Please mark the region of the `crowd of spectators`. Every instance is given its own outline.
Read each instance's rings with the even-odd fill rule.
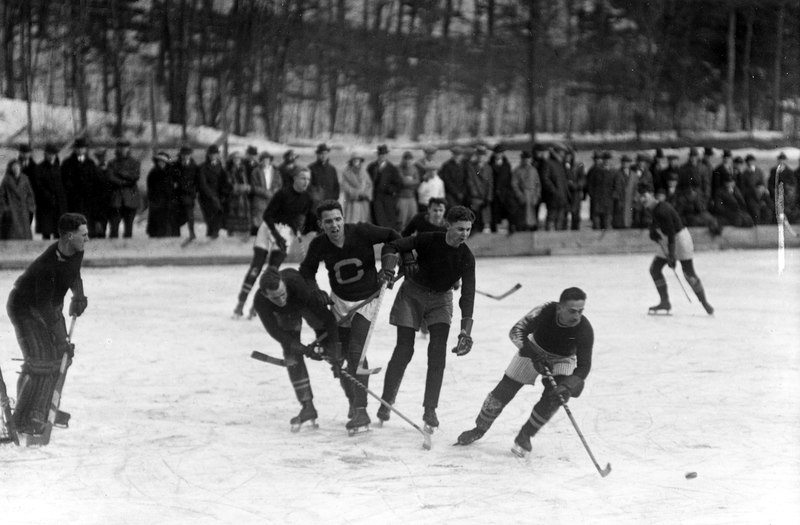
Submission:
[[[791,170],[782,152],[767,176],[760,170],[753,155],[735,157],[726,149],[717,161],[713,148],[690,149],[686,161],[658,149],[652,157],[646,153],[615,158],[609,151],[595,151],[589,167],[576,160],[576,152],[568,146],[537,144],[519,153],[516,165],[510,161],[503,146],[452,147],[449,159],[440,165],[433,160],[438,150],[429,146],[418,156],[405,150],[398,165],[389,160],[389,147],[381,144],[370,161],[354,153],[339,170],[330,161],[330,147],[321,143],[315,150],[316,160],[307,166],[312,176],[308,191],[315,203],[328,199],[340,199],[348,222],[369,222],[402,231],[417,213],[424,212],[431,198],[446,200],[447,206],[464,205],[477,214],[473,232],[507,232],[580,229],[583,202],[589,200],[589,227],[596,230],[649,227],[649,213],[639,204],[638,188],[647,187],[674,206],[687,226],[706,226],[717,235],[723,226],[745,227],[776,222],[775,200],[776,178],[783,183],[786,219],[791,222],[800,221],[800,170]],[[89,217],[89,235],[94,238],[132,237],[137,212],[146,206],[146,234],[151,237],[176,237],[187,224],[189,238],[195,238],[194,207],[198,202],[209,238],[217,238],[223,229],[230,236],[254,236],[270,198],[291,181],[300,167],[294,150],[285,151],[278,163],[271,153],[248,146],[245,152],[234,151],[224,160],[217,145],[209,146],[199,164],[191,147],[181,147],[175,159],[165,152],[158,152],[146,177],[146,195],[140,195],[141,162],[132,157],[128,141],[117,142],[113,158],[108,160],[104,149],[96,149],[91,156],[85,139],[76,139],[70,155],[62,162],[54,145],[45,145],[41,162],[36,163],[27,144],[18,147],[18,156],[10,161],[0,184],[0,239],[32,239],[34,231],[44,239],[57,237],[57,220],[64,212],[77,212]]]

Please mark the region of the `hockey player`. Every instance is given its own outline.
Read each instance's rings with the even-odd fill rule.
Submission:
[[[269,266],[278,268],[286,257],[289,249],[295,242],[302,242],[301,236],[307,223],[312,215],[313,200],[307,190],[311,178],[309,169],[301,169],[294,173],[293,184],[278,191],[269,203],[263,215],[263,221],[258,229],[254,243],[252,260],[241,287],[233,315],[235,320],[241,318],[246,300],[261,272],[266,261]],[[256,314],[251,310],[249,318]]]
[[[413,217],[407,226],[403,229],[402,234],[403,238],[417,233],[435,231],[446,231],[444,216],[446,207],[446,202],[444,198],[440,198],[432,197],[428,202],[426,211],[418,213]]]
[[[650,272],[660,297],[660,301],[657,305],[650,307],[648,313],[653,314],[663,312],[669,313],[671,306],[668,295],[667,285],[662,271],[665,264],[675,270],[677,260],[680,260],[682,269],[687,281],[700,301],[706,312],[710,315],[714,314],[714,309],[707,301],[703,286],[693,267],[693,243],[689,231],[683,224],[679,215],[673,206],[665,201],[661,202],[654,196],[652,189],[641,183],[638,188],[640,201],[644,207],[650,210],[652,215],[652,222],[650,228],[650,237],[658,246],[656,253],[650,267]],[[666,244],[661,240],[666,236]]]
[[[254,298],[254,308],[269,335],[281,344],[288,373],[297,398],[301,405],[301,412],[290,420],[292,431],[298,431],[303,423],[309,420],[315,429],[317,413],[312,401],[313,397],[308,373],[303,357],[307,356],[318,360],[327,357],[337,365],[341,354],[336,320],[325,304],[320,302],[315,291],[309,287],[297,270],[289,268],[279,271],[270,265],[261,277],[259,289]],[[323,354],[317,354],[314,348],[305,347],[300,340],[301,326],[304,319],[320,337],[324,331],[326,335],[322,342]]]
[[[319,228],[324,234],[316,237],[310,242],[307,253],[299,268],[300,272],[310,286],[317,289],[316,276],[320,262],[324,262],[328,273],[331,292],[332,310],[338,320],[343,319],[355,305],[373,295],[380,289],[381,284],[375,261],[374,244],[391,242],[401,237],[394,230],[365,223],[345,224],[341,204],[333,199],[321,202],[317,210]],[[377,314],[378,301],[372,300],[359,308],[349,321],[342,322],[339,329],[339,337],[349,373],[357,378],[364,386],[368,386],[369,374],[355,375],[370,327]],[[349,383],[346,392],[352,408],[346,428],[351,435],[369,429],[370,419],[366,411],[367,403],[367,392]],[[390,282],[386,272],[381,272],[380,277]],[[365,359],[363,366],[368,366]],[[325,292],[319,291],[323,297]]]
[[[80,270],[83,258],[85,243],[88,239],[87,217],[74,213],[66,213],[60,217],[58,224],[59,240],[47,248],[25,271],[16,281],[8,299],[7,312],[15,330],[17,339],[23,355],[23,362],[17,386],[17,401],[14,417],[18,432],[40,434],[44,431],[46,420],[63,355],[67,353],[71,360],[74,347],[68,340],[63,311],[63,299],[68,289],[73,292],[69,308],[69,316],[80,316],[87,307],[88,301],[84,293]]]
[[[414,353],[415,333],[423,322],[427,325],[430,335],[428,347],[428,365],[423,405],[424,409],[423,420],[429,433],[439,426],[436,410],[442,385],[446,356],[446,346],[453,313],[453,286],[463,278],[459,303],[461,314],[461,329],[458,339],[458,346],[452,351],[460,356],[467,354],[472,348],[471,333],[475,291],[475,258],[466,243],[476,216],[464,206],[455,206],[446,213],[446,232],[431,232],[421,233],[384,244],[381,260],[391,264],[391,255],[400,254],[406,264],[405,271],[406,277],[397,294],[390,315],[390,324],[397,326],[397,343],[386,371],[382,398],[389,404],[394,403],[406,368]],[[390,410],[382,404],[376,416],[383,422],[390,418]],[[393,268],[387,267],[383,272],[391,272]],[[415,264],[412,251],[417,251]]]
[[[538,306],[529,312],[512,327],[509,336],[518,350],[508,366],[501,380],[487,396],[476,420],[476,427],[459,435],[457,444],[467,445],[481,438],[524,384],[533,385],[540,374],[551,373],[558,386],[554,388],[548,378],[542,377],[543,393],[516,437],[513,451],[522,457],[532,450],[530,439],[545,425],[560,407],[560,398],[566,400],[580,395],[591,368],[594,337],[592,325],[583,314],[586,298],[585,291],[572,286],[562,292],[557,303],[548,302]]]

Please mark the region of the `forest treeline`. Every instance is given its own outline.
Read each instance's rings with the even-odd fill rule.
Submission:
[[[5,97],[74,107],[79,129],[87,129],[89,109],[104,110],[116,116],[111,135],[120,136],[129,120],[154,118],[188,126],[208,124],[241,135],[255,132],[276,140],[344,135],[363,139],[408,137],[413,140],[549,132],[574,133],[719,130],[728,131],[767,129],[797,134],[800,89],[800,3],[796,0],[0,0],[0,92]],[[46,123],[30,122],[29,134]]]

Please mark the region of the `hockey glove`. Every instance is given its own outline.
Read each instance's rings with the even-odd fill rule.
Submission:
[[[404,252],[402,255],[402,264],[403,272],[406,278],[414,277],[419,271],[419,266],[413,252]]]
[[[675,269],[676,268],[676,264],[677,262],[675,257],[673,254],[669,254],[667,259],[667,263],[668,265],[671,269]]]
[[[522,348],[519,350],[520,356],[530,359],[533,363],[534,369],[541,374],[545,373],[545,367],[550,368],[551,364],[548,355],[541,349],[535,345],[530,340],[524,339]]]
[[[472,350],[473,340],[470,335],[473,321],[471,318],[466,318],[461,320],[461,332],[459,333],[456,347],[452,349],[452,353],[454,353],[458,356],[462,356],[467,354]]]
[[[558,384],[552,391],[551,396],[555,398],[561,398],[565,403],[572,397],[578,397],[582,392],[584,385],[583,379],[575,375],[571,375],[569,376],[563,376],[557,379]]]
[[[84,312],[88,305],[88,298],[85,296],[73,296],[70,303],[69,312],[69,316],[81,316],[83,312]]]
[[[661,234],[656,230],[655,229],[651,229],[649,233],[649,236],[651,240],[655,242],[659,242],[662,238]]]
[[[57,346],[57,352],[60,357],[65,353],[69,356],[70,360],[74,357],[74,353],[75,345],[65,340]]]
[[[333,303],[329,295],[326,291],[320,289],[314,292],[318,305],[322,306],[322,307],[326,308]]]
[[[285,357],[287,362],[288,367],[293,360],[293,364],[299,361],[303,355],[309,355],[314,352],[312,352],[304,345],[300,341],[292,339],[288,344],[288,347],[285,353]]]
[[[323,355],[325,359],[331,363],[341,367],[344,359],[343,358],[341,350],[341,343],[337,342],[333,343],[323,343],[322,347],[323,349]]]
[[[386,283],[387,287],[391,288],[393,284],[395,273],[395,269],[398,263],[399,257],[396,253],[387,253],[381,255],[381,268],[378,274],[378,282],[381,284]]]

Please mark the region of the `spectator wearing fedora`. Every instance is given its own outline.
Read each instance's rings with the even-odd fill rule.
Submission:
[[[283,188],[287,188],[292,186],[294,182],[294,178],[299,169],[296,163],[298,157],[292,149],[288,149],[283,155],[283,159],[281,163],[278,167],[278,170],[281,176]]]
[[[489,162],[492,169],[493,183],[493,195],[491,209],[490,231],[495,232],[503,220],[507,221],[509,234],[516,232],[519,225],[520,206],[512,188],[512,167],[505,154],[505,147],[501,144],[496,144],[493,149]]]
[[[678,172],[679,176],[678,183],[678,192],[688,187],[692,187],[698,192],[700,200],[709,201],[711,194],[711,172],[707,172],[700,161],[698,149],[691,147],[687,162],[681,166]]]
[[[61,165],[58,155],[58,148],[52,143],[45,144],[44,159],[37,165],[36,174],[36,184],[33,189],[36,201],[36,232],[42,235],[45,240],[58,236],[58,219],[67,209],[66,195],[61,177]]]
[[[95,178],[96,163],[88,156],[88,143],[84,138],[79,138],[74,141],[71,155],[62,163],[61,170],[62,183],[65,191],[68,212],[78,213],[88,218],[91,214],[91,203],[92,185]]]
[[[252,221],[250,207],[251,185],[241,152],[233,152],[230,156],[227,171],[229,193],[225,210],[224,226],[230,236],[238,234],[250,235]]]
[[[371,204],[373,192],[372,180],[363,168],[364,158],[356,154],[352,153],[342,174],[342,180],[341,187],[344,200],[344,219],[346,223],[371,222]]]
[[[387,146],[382,144],[377,147],[377,158],[366,167],[373,184],[373,197],[372,204],[374,223],[379,226],[398,229],[397,216],[397,205],[398,195],[403,184],[397,167],[388,160],[389,151]]]
[[[541,197],[541,181],[537,169],[532,163],[532,152],[525,150],[520,154],[520,164],[513,170],[511,185],[520,210],[519,219],[519,229],[530,231],[535,231],[538,227],[537,207]]]
[[[615,229],[625,229],[633,227],[633,219],[635,207],[639,209],[644,207],[638,202],[638,197],[636,189],[638,182],[638,177],[632,168],[632,160],[627,154],[623,154],[620,159],[620,166],[616,173],[614,193],[615,197],[614,202],[614,214],[612,224]]]
[[[259,155],[258,164],[251,174],[250,180],[251,190],[250,210],[251,214],[251,235],[256,235],[259,227],[263,220],[263,214],[272,198],[282,187],[282,179],[278,171],[272,163],[273,157],[270,153],[265,151]]]
[[[614,208],[614,191],[616,174],[610,163],[612,156],[610,152],[606,151],[600,153],[600,163],[592,167],[587,175],[587,193],[590,199],[590,215],[593,229],[605,230],[611,228]]]
[[[742,228],[754,227],[754,223],[748,212],[744,198],[738,188],[736,187],[734,174],[730,171],[725,170],[720,173],[719,186],[715,194],[714,201],[714,214],[720,226],[730,226]]]
[[[455,145],[451,150],[451,158],[444,162],[439,170],[439,174],[444,184],[445,190],[445,196],[448,208],[458,205],[469,206],[467,190],[467,172],[463,148]]]
[[[36,164],[33,158],[33,152],[31,147],[27,144],[20,144],[18,148],[18,157],[22,171],[28,178],[35,189],[36,169]]]
[[[176,197],[180,206],[177,212],[176,224],[180,227],[185,222],[188,228],[189,240],[194,240],[196,236],[194,228],[194,211],[197,194],[197,182],[199,174],[199,168],[192,157],[192,148],[187,145],[180,147],[178,158],[174,165],[174,175],[177,180]]]
[[[110,179],[110,169],[105,148],[99,148],[94,153],[96,164],[95,176],[92,186],[93,195],[90,215],[87,219],[87,227],[91,238],[105,238],[110,217],[113,188]]]
[[[167,153],[160,151],[153,158],[153,166],[146,178],[148,209],[148,219],[146,232],[149,237],[172,237],[179,236],[179,226],[176,221],[177,211],[180,207],[178,194],[178,182],[175,170]]]
[[[568,225],[571,230],[579,230],[581,221],[581,211],[582,203],[586,197],[586,171],[583,163],[577,161],[575,150],[568,146],[564,158],[564,167],[567,177],[568,199],[568,206],[567,210],[568,218]]]
[[[140,204],[140,198],[137,184],[141,174],[140,162],[132,157],[130,153],[130,143],[126,140],[121,140],[116,143],[115,157],[109,164],[109,177],[112,187],[110,225],[110,238],[117,238],[119,234],[119,226],[121,221],[124,226],[124,238],[132,238],[134,217]]]
[[[770,196],[769,192],[766,187],[766,181],[762,171],[756,164],[756,159],[754,155],[748,154],[745,158],[745,166],[741,174],[741,191],[750,214],[755,224],[774,224],[775,220],[774,201]]]
[[[401,162],[398,168],[402,181],[402,185],[398,194],[397,207],[397,213],[398,231],[402,231],[408,224],[418,211],[417,198],[416,192],[420,184],[419,170],[413,162],[413,155],[409,150],[402,154]]]
[[[324,200],[339,200],[340,196],[340,187],[338,174],[336,168],[330,163],[329,158],[330,149],[326,144],[322,143],[317,146],[315,153],[317,157],[315,161],[308,166],[311,173],[311,181],[309,189],[310,194],[314,203],[314,207]]]
[[[494,195],[493,185],[494,181],[493,171],[488,162],[486,146],[477,145],[467,164],[467,182],[469,205],[476,217],[472,227],[471,234],[481,233],[483,229],[491,223],[491,208]]]
[[[254,145],[250,145],[246,148],[244,157],[243,162],[248,179],[250,178],[254,169],[258,166],[259,162],[258,154],[258,150]]]
[[[716,196],[717,192],[723,187],[723,180],[727,178],[729,174],[732,180],[736,180],[733,163],[733,157],[731,151],[727,149],[723,151],[721,163],[713,169],[711,176],[711,184],[712,200],[708,210],[715,214],[714,207],[717,201]]]
[[[199,202],[207,230],[207,238],[216,239],[223,224],[225,206],[230,189],[225,169],[222,164],[219,149],[215,144],[207,147],[206,158],[199,168],[197,182]]]

